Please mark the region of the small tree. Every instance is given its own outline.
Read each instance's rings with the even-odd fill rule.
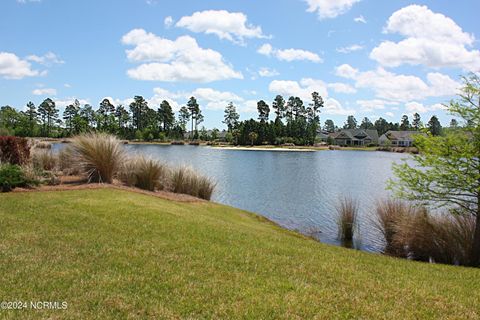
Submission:
[[[398,195],[409,200],[418,201],[438,207],[447,207],[452,214],[474,215],[476,225],[471,247],[470,259],[470,266],[480,266],[480,209],[479,205],[480,199],[480,80],[477,76],[473,75],[468,78],[464,78],[465,85],[458,100],[450,102],[448,109],[452,115],[464,119],[468,125],[464,128],[448,132],[443,136],[434,136],[433,133],[427,136],[418,135],[415,141],[420,153],[414,156],[415,163],[412,167],[406,162],[393,166],[394,173],[398,177],[398,181],[390,181],[389,185]]]
[[[428,126],[427,126],[430,133],[434,136],[439,136],[442,132],[442,127],[437,117],[435,115],[433,116],[432,116],[428,123]]]

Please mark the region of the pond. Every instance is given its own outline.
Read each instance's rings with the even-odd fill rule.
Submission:
[[[147,155],[174,165],[188,165],[213,178],[218,184],[211,200],[260,214],[286,228],[294,230],[313,236],[323,242],[339,245],[337,230],[335,205],[344,197],[351,197],[357,200],[360,208],[359,217],[360,236],[355,239],[356,247],[369,251],[380,251],[383,247],[380,236],[373,227],[375,201],[386,198],[389,194],[385,189],[387,180],[393,176],[391,168],[394,162],[400,162],[409,155],[394,153],[363,151],[327,151],[309,152],[253,151],[231,150],[207,147],[133,144],[127,146],[129,152]]]

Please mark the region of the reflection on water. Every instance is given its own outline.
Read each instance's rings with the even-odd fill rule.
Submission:
[[[399,162],[408,155],[403,154],[376,152],[345,151],[294,152],[230,150],[193,146],[143,145],[136,144],[126,146],[130,152],[146,154],[174,165],[189,165],[215,179],[218,185],[211,200],[260,214],[287,228],[299,231],[317,238],[323,242],[338,244],[335,204],[343,197],[351,197],[358,200],[360,210],[358,218],[360,233],[352,245],[364,250],[377,251],[381,248],[380,237],[371,226],[376,201],[385,197],[390,193],[385,190],[386,182],[392,175],[391,167],[393,162]]]

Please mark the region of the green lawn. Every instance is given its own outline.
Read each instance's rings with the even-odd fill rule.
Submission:
[[[480,318],[480,270],[476,269],[411,262],[322,244],[276,226],[254,215],[232,208],[211,203],[180,203],[120,190],[101,189],[55,192],[13,193],[0,195],[0,297],[2,301],[67,301],[67,310],[0,310],[0,318],[20,319],[41,318],[67,319],[71,318],[86,319],[232,318],[265,319],[383,318],[388,319],[425,318],[476,319]]]

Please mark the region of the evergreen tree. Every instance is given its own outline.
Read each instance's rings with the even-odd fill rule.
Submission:
[[[35,106],[34,103],[30,101],[30,102],[27,103],[25,113],[28,118],[29,132],[29,136],[34,136],[34,129],[38,122],[38,114]]]
[[[437,117],[435,115],[433,116],[432,116],[428,123],[427,127],[430,133],[434,136],[438,136],[440,135],[442,131],[442,127]]]
[[[174,114],[170,105],[167,100],[163,100],[161,103],[159,108],[157,112],[159,121],[161,123],[163,131],[167,132],[171,130],[174,124],[175,118]]]
[[[222,122],[227,125],[228,131],[228,132],[232,132],[233,129],[237,127],[239,119],[239,115],[236,110],[236,108],[231,101],[226,107],[224,113],[224,119]]]
[[[400,130],[405,131],[409,131],[411,127],[410,128],[410,124],[409,119],[407,115],[403,115],[402,118],[400,125]]]
[[[421,118],[419,114],[417,113],[416,112],[413,116],[413,119],[412,126],[415,131],[421,130],[419,129],[422,127]]]
[[[458,127],[458,121],[455,119],[451,119],[450,124],[450,128],[455,129],[459,128]]]
[[[258,114],[259,114],[258,118],[260,121],[261,122],[268,122],[270,109],[269,107],[264,100],[261,100],[257,102],[257,106]]]
[[[272,104],[272,108],[275,110],[276,118],[275,120],[281,120],[285,115],[286,108],[285,103],[285,101],[281,95],[277,95],[275,98],[273,103]]]
[[[328,119],[327,119],[324,124],[324,130],[328,132],[328,133],[332,133],[335,132],[335,125],[333,121],[334,120]]]
[[[349,115],[347,118],[346,124],[345,122],[343,129],[356,129],[357,127],[357,121],[353,115]]]
[[[47,136],[47,137],[50,136],[52,127],[57,123],[59,110],[56,107],[55,103],[52,99],[48,98],[47,98],[39,105],[38,110],[39,113],[42,120],[43,128],[43,134]]]
[[[362,120],[361,125],[360,123],[360,128],[363,129],[374,129],[374,125],[373,124],[368,117],[364,117]]]

